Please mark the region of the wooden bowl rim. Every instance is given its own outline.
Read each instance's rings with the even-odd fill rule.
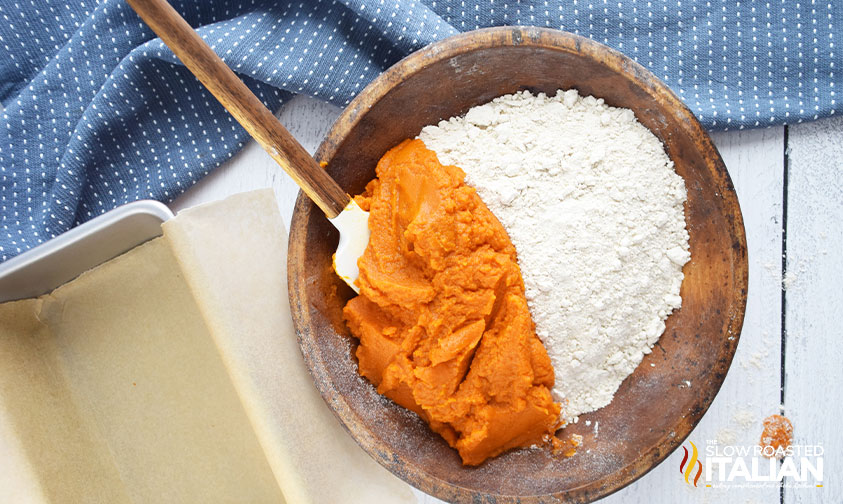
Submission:
[[[390,446],[376,438],[357,422],[353,412],[333,386],[321,356],[308,350],[316,347],[314,336],[308,329],[311,324],[305,299],[306,280],[290,273],[292,266],[307,257],[305,247],[306,224],[315,205],[300,191],[293,213],[288,252],[288,281],[292,315],[301,351],[319,392],[345,429],[366,452],[388,470],[421,490],[440,498],[475,502],[478,498],[493,497],[495,502],[541,503],[550,498],[573,502],[589,502],[606,496],[634,482],[667,458],[688,436],[710,406],[720,389],[733,360],[744,320],[748,282],[748,265],[744,224],[734,187],[720,155],[710,137],[690,110],[667,85],[646,69],[620,52],[585,37],[554,29],[525,26],[504,26],[487,28],[461,33],[436,42],[405,57],[379,76],[354,98],[336,120],[314,155],[317,161],[329,161],[336,153],[343,139],[378,101],[407,78],[431,64],[479,49],[514,46],[533,47],[570,53],[597,61],[645,89],[650,97],[675,115],[704,159],[726,207],[736,209],[727,219],[738,259],[733,265],[734,292],[725,333],[733,337],[723,346],[728,347],[728,358],[724,366],[711,369],[713,387],[709,388],[710,394],[699,398],[698,406],[685,416],[686,422],[676,422],[673,429],[630,463],[615,472],[593,482],[555,494],[517,495],[487,494],[453,484],[425,472],[424,468],[407,459],[399,460],[382,455],[390,452]]]

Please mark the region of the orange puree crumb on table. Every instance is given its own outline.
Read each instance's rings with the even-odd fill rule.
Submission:
[[[783,458],[786,450],[792,445],[793,439],[793,428],[789,419],[781,415],[774,414],[768,417],[763,420],[763,429],[760,441],[762,449],[762,454],[768,458]]]
[[[353,335],[360,340],[357,352],[360,373],[378,387],[378,392],[418,414],[457,451],[466,465],[476,465],[511,448],[539,444],[556,430],[560,407],[550,396],[555,377],[548,354],[535,333],[514,248],[504,228],[471,188],[464,183],[464,172],[458,167],[440,165],[436,156],[419,140],[406,140],[385,154],[376,167],[377,176],[355,200],[369,213],[370,242],[358,263],[360,295],[348,301],[343,314]]]

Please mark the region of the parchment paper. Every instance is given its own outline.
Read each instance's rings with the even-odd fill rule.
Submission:
[[[298,349],[290,316],[286,285],[286,236],[272,191],[264,190],[234,196],[226,200],[186,211],[164,225],[164,236],[142,245],[38,299],[0,304],[0,502],[135,502],[246,502],[331,503],[416,502],[408,487],[368,457],[345,432],[316,392]]]

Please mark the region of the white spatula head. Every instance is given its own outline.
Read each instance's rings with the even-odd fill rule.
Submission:
[[[336,252],[333,257],[333,264],[336,272],[355,292],[359,293],[359,289],[355,282],[359,276],[358,259],[363,255],[369,240],[368,213],[359,207],[353,199],[340,214],[329,220],[340,232],[340,238]]]

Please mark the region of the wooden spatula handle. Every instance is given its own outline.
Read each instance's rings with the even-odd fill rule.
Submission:
[[[317,163],[249,89],[173,8],[166,0],[127,0],[127,2],[199,80],[323,211],[330,219],[339,214],[350,201],[350,197]]]

